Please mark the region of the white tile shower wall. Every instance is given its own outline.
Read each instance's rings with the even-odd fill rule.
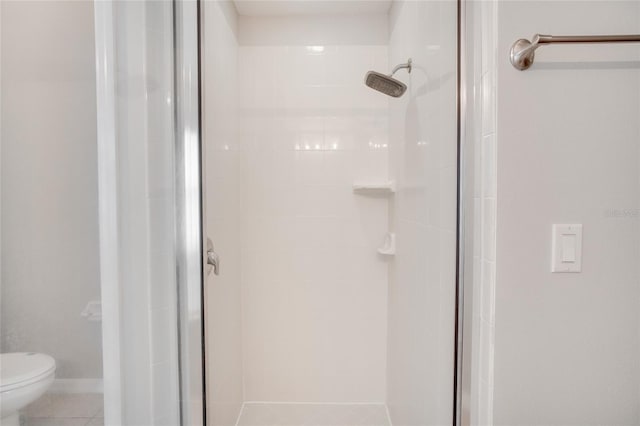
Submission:
[[[177,311],[176,259],[175,244],[175,180],[174,145],[173,58],[173,9],[170,2],[153,1],[145,3],[146,54],[147,102],[147,190],[149,242],[149,309],[151,341],[151,387],[152,425],[175,425],[179,420],[179,405]]]
[[[116,115],[117,128],[118,200],[118,226],[121,230],[118,254],[120,299],[119,308],[121,324],[126,324],[126,331],[120,332],[122,401],[132,400],[135,404],[122,404],[122,424],[152,424],[151,378],[150,291],[150,271],[147,260],[149,243],[148,214],[148,203],[146,198],[147,172],[146,150],[148,141],[146,136],[147,106],[145,99],[146,82],[144,77],[146,37],[144,32],[145,20],[144,4],[136,2],[123,2],[114,4],[116,73],[122,76],[117,82]]]
[[[387,180],[388,99],[361,84],[367,69],[387,71],[386,21],[375,15],[349,18],[347,25],[342,17],[240,18],[241,47],[239,52],[242,255],[244,384],[245,400],[319,402],[383,402],[385,397],[387,262],[375,253],[388,228],[387,199],[354,195],[351,188],[354,180]],[[308,28],[322,28],[321,32],[304,30]]]
[[[498,62],[497,73],[498,194],[497,265],[495,333],[494,423],[500,425],[564,424],[569,425],[640,423],[639,393],[640,351],[638,335],[640,230],[637,215],[623,212],[636,212],[639,207],[639,74],[637,46],[620,45],[548,47],[536,52],[536,64],[526,73],[513,69],[506,58],[511,42],[535,33],[568,34],[640,33],[638,2],[593,1],[546,2],[506,1],[498,3]],[[549,270],[551,223],[584,223],[583,272],[578,274],[551,274]]]
[[[453,366],[453,326],[455,294],[456,198],[456,25],[457,7],[455,2],[433,2],[395,1],[392,6],[390,17],[389,67],[412,58],[414,67],[410,75],[400,71],[396,76],[408,84],[408,91],[402,98],[390,100],[390,174],[397,180],[398,190],[390,207],[390,228],[397,233],[397,254],[389,269],[389,317],[387,378],[388,384],[387,399],[392,425],[450,424]]]
[[[57,377],[68,379],[98,379],[102,377],[100,324],[84,320],[80,314],[88,301],[100,299],[99,267],[96,254],[98,250],[95,90],[93,7],[91,2],[32,2],[2,1],[1,91],[2,141],[2,238],[1,351],[36,351],[51,354],[58,361]]]
[[[173,25],[171,4],[167,2],[115,2],[114,7],[115,62],[118,77],[116,90],[117,138],[118,253],[120,303],[118,307],[122,329],[120,333],[121,389],[123,419],[107,419],[108,423],[140,425],[178,425],[179,407],[177,357],[177,313],[175,237],[175,204],[173,103]]]
[[[210,425],[233,425],[238,417],[243,401],[242,351],[240,257],[240,160],[238,146],[238,60],[237,16],[233,3],[226,1],[208,1],[204,4],[204,49],[203,56],[204,134],[206,162],[206,229],[222,262],[220,276],[208,276],[207,295],[207,370],[209,375],[207,392],[209,408],[208,415]]]
[[[496,24],[497,2],[493,0],[485,0],[473,4],[474,24],[474,87],[477,94],[475,109],[477,115],[472,135],[474,142],[474,177],[474,273],[472,359],[472,396],[471,425],[493,425],[493,384],[495,305],[495,279],[496,257],[495,250],[496,228],[496,182],[497,178],[496,165],[496,84]]]

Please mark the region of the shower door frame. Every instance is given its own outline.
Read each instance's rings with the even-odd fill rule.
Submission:
[[[200,314],[198,318],[200,342],[186,334],[185,324],[180,324],[181,415],[183,425],[206,425],[206,359],[204,309],[206,250],[204,199],[205,192],[204,173],[204,145],[202,141],[201,45],[202,29],[201,0],[173,0],[174,6],[176,60],[175,64],[177,176],[179,189],[185,189],[185,196],[197,186],[200,194],[178,198],[177,209],[178,229],[179,262],[189,266],[187,273],[179,274],[180,296],[190,298],[194,307],[199,305]],[[457,127],[457,179],[455,304],[454,333],[452,426],[469,425],[471,405],[471,373],[473,269],[473,188],[474,172],[473,168],[474,86],[473,50],[468,47],[473,46],[472,31],[474,9],[472,0],[455,0],[457,8],[457,52],[456,119]],[[195,412],[186,398],[190,396],[199,378],[201,385],[195,392],[203,400],[201,413]],[[195,356],[197,366],[183,362]],[[180,105],[186,101],[188,105]]]
[[[180,416],[182,425],[197,426],[206,425],[206,370],[204,288],[206,276],[205,265],[206,246],[204,212],[204,146],[202,142],[201,111],[201,72],[200,68],[201,32],[201,0],[173,0],[174,14],[174,61],[176,176],[176,250],[178,269],[177,279],[179,306],[179,338]]]
[[[456,236],[456,277],[454,371],[454,387],[453,422],[454,426],[471,426],[471,402],[472,382],[471,378],[473,301],[473,277],[474,193],[474,156],[473,133],[475,115],[473,39],[473,17],[475,12],[473,2],[468,0],[457,0],[458,13],[457,20],[457,91],[456,95],[457,123],[457,213]]]

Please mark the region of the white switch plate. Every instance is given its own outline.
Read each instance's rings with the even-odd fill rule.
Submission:
[[[552,228],[552,259],[551,272],[556,273],[576,273],[581,272],[582,260],[582,224],[554,224]]]

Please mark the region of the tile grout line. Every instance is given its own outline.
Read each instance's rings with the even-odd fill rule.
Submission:
[[[388,423],[388,426],[393,426],[391,419],[391,418],[388,406],[387,404],[384,404],[386,415]]]
[[[235,424],[235,426],[238,426],[242,415],[243,414],[246,402],[243,402],[241,406],[241,408],[238,414]]]
[[[90,426],[94,419],[95,420],[97,418],[100,413],[101,410],[99,408],[94,415],[92,417],[88,419],[87,423],[85,423],[85,426]]]

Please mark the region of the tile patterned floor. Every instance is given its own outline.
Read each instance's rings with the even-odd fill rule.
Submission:
[[[21,422],[23,426],[104,426],[103,411],[103,394],[60,394],[52,393],[46,394],[41,398],[28,406],[23,412]]]
[[[382,404],[341,404],[267,403],[244,403],[236,426],[364,426],[390,426],[386,407]]]

